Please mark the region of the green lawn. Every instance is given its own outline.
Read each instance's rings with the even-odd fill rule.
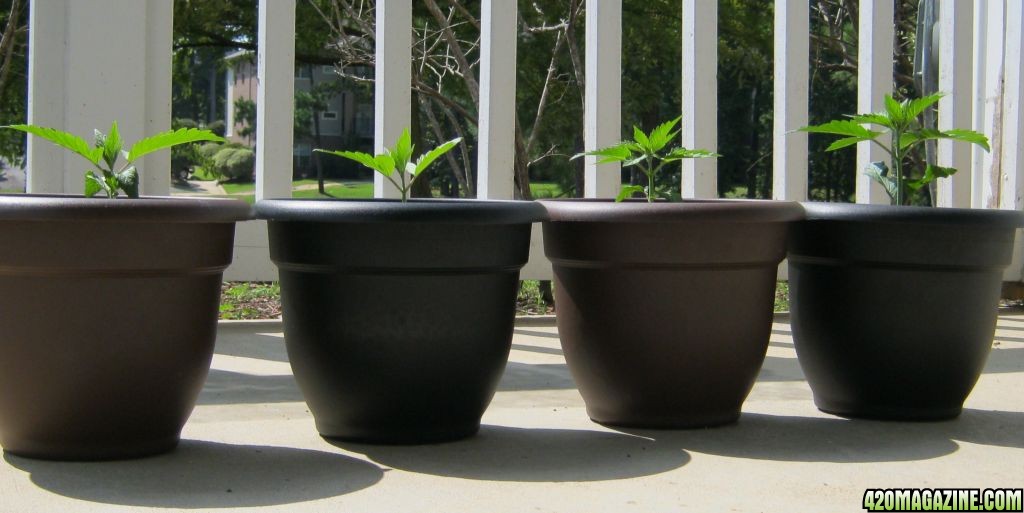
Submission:
[[[194,166],[193,171],[192,178],[196,180],[203,181],[213,181],[217,179],[214,175],[207,173],[204,168],[198,166]]]
[[[0,189],[0,193],[6,194],[17,193],[24,193],[24,191],[20,189]]]
[[[338,183],[330,180],[326,185],[327,197],[356,199],[373,197],[373,181],[355,181]],[[221,186],[228,195],[253,203],[255,183],[222,183]],[[303,190],[293,190],[293,198],[323,198],[315,188],[308,188],[316,185],[318,180],[312,179],[293,180],[293,189],[303,186]],[[531,183],[531,192],[535,198],[548,198],[561,196],[563,192],[557,183],[545,183]]]

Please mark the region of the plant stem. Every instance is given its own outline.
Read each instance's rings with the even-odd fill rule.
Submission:
[[[896,205],[901,206],[905,203],[904,192],[904,178],[902,170],[902,161],[903,155],[899,142],[903,133],[899,130],[892,131],[892,159],[893,171],[896,176],[896,194],[894,199]]]
[[[647,176],[648,180],[648,188],[646,196],[649,203],[653,203],[654,201],[655,175],[655,171],[652,169],[653,165],[651,156],[647,156],[647,164],[645,172]]]

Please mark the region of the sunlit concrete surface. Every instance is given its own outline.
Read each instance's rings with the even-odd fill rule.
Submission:
[[[100,512],[217,509],[243,511],[362,512],[513,512],[860,511],[865,487],[1024,487],[1024,312],[1003,311],[989,364],[959,420],[935,423],[895,423],[845,420],[816,411],[795,357],[786,316],[777,317],[765,366],[737,424],[723,428],[689,431],[615,431],[590,422],[561,355],[553,324],[518,325],[507,371],[478,436],[461,442],[429,446],[402,447],[328,443],[319,437],[290,373],[279,323],[222,324],[210,378],[176,453],[135,461],[99,463],[59,463],[28,460],[6,454],[0,465],[0,512]]]

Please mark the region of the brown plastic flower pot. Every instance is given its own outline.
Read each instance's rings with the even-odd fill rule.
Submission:
[[[601,424],[653,428],[689,428],[734,423],[764,361],[771,328],[777,267],[785,255],[788,224],[804,215],[795,202],[709,200],[678,203],[613,202],[600,200],[542,201],[551,219],[544,223],[545,251],[554,269],[558,329],[567,362],[592,419]]]
[[[375,201],[311,200],[268,200],[257,203],[257,215],[268,220],[272,259],[280,269],[285,337],[291,367],[323,437],[375,443],[429,443],[458,439],[477,433],[482,415],[496,390],[510,351],[519,270],[527,262],[531,224],[542,219],[545,211],[535,202],[447,200]]]
[[[899,420],[939,420],[958,416],[985,365],[993,340],[1003,271],[1011,261],[1016,228],[1024,225],[1023,212],[1008,211],[813,203],[806,203],[807,220],[794,226],[790,247],[789,270],[793,335],[797,354],[819,410],[843,416]]]
[[[6,452],[26,457],[66,460],[129,459],[173,450],[208,373],[214,343],[221,273],[231,262],[235,221],[250,217],[250,206],[235,200],[154,198],[107,200],[68,196],[0,195],[0,299],[0,444]]]

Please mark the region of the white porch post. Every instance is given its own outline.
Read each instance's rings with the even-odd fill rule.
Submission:
[[[278,197],[290,197],[293,161],[293,147],[295,0],[260,0],[258,19],[258,48],[257,52],[258,70],[256,156],[256,200]]]
[[[683,0],[682,13],[682,141],[683,147],[717,151],[717,82],[718,2],[705,0]],[[717,181],[717,159],[703,159],[684,159],[682,165],[682,198],[718,198]]]
[[[1020,210],[1024,204],[1024,107],[1022,103],[1024,99],[1024,3],[1015,0],[1006,3],[1006,21],[1004,67],[1004,85],[1002,103],[1002,142],[999,156],[1002,173],[998,208],[1010,210]]]
[[[1003,88],[1006,22],[1006,4],[1001,0],[978,0],[975,13],[979,26],[975,42],[975,98],[974,129],[989,136],[992,152],[986,152],[979,148],[975,149],[973,159],[975,172],[972,206],[978,208],[999,208],[1000,160],[998,156],[1002,143],[1001,117]]]
[[[939,91],[946,94],[938,103],[938,129],[943,130],[971,127],[972,82],[971,74],[964,71],[972,69],[972,50],[973,6],[970,2],[957,1],[939,3],[940,48],[939,53]],[[954,167],[959,171],[951,177],[937,181],[937,207],[971,207],[971,149],[967,144],[954,142],[950,140],[939,140],[937,150],[937,163],[942,166]]]
[[[892,92],[893,80],[894,0],[861,0],[860,5],[858,36],[858,113],[878,112],[884,110],[884,95]],[[856,203],[888,203],[889,199],[881,185],[865,175],[863,171],[869,163],[877,161],[887,161],[887,155],[876,145],[869,142],[862,142],[857,145],[856,177]]]
[[[411,115],[411,44],[412,10],[411,0],[378,0],[376,6],[375,39],[376,43],[375,58],[375,153],[381,153],[386,146],[394,144],[404,129],[409,128]],[[374,175],[374,197],[379,198],[400,198],[400,191],[378,173]]]
[[[478,173],[477,197],[483,199],[512,199],[514,195],[514,159],[516,84],[517,2],[505,0],[484,0],[481,7],[481,38]]]
[[[173,0],[95,0],[88,2],[72,0],[32,0],[30,4],[28,122],[69,131],[92,141],[94,128],[107,132],[112,122],[117,121],[123,137],[129,144],[145,136],[169,129],[171,96],[170,75]],[[82,193],[85,167],[79,157],[29,136],[27,149],[28,167],[27,190],[34,193]],[[144,158],[140,165],[142,194],[165,195],[170,191],[170,152],[161,152]]]
[[[587,0],[586,8],[585,65],[585,126],[584,149],[589,152],[621,142],[621,37],[622,9],[621,0]],[[585,176],[585,187],[584,196],[588,198],[608,198],[617,196],[621,183],[619,163],[597,164],[598,157],[586,156],[584,160]]]
[[[808,124],[809,92],[809,0],[777,0],[775,4],[774,21],[774,57],[775,61],[773,149],[773,199],[802,201],[808,199],[808,134],[804,132],[791,132]]]

